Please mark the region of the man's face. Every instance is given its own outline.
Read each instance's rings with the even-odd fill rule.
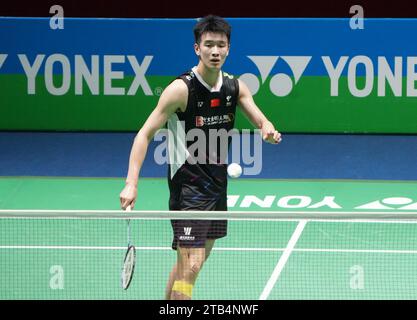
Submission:
[[[220,70],[229,52],[229,48],[230,48],[227,37],[224,33],[217,33],[207,32],[202,34],[200,44],[195,44],[195,50],[196,54],[200,57],[201,62],[205,65],[206,68],[211,70],[215,69]]]

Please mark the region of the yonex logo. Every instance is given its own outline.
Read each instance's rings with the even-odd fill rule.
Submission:
[[[30,62],[26,54],[18,54],[17,56],[25,73],[27,80],[27,94],[32,95],[37,94],[37,88],[38,84],[37,77],[42,75],[38,71],[43,70],[43,76],[46,90],[52,95],[59,96],[67,94],[73,85],[75,95],[83,95],[85,90],[89,90],[92,95],[123,95],[134,96],[141,87],[145,96],[153,96],[154,94],[146,77],[147,72],[150,66],[154,56],[150,55],[145,55],[140,63],[135,55],[93,55],[89,56],[77,55],[52,54],[46,57],[46,54],[37,54],[33,62]],[[126,59],[134,73],[133,81],[130,84],[129,88],[122,86],[117,86],[111,81],[114,79],[125,79],[125,71],[115,71],[121,68],[121,64],[126,64]],[[0,68],[5,61],[8,55],[0,55]],[[54,80],[58,73],[62,80],[58,86]],[[98,70],[103,70],[103,86],[101,83]],[[162,88],[157,87],[155,93],[162,92]],[[56,72],[56,68],[61,71]]]
[[[243,197],[239,195],[228,195],[227,200],[227,204],[229,208],[233,208],[237,207],[242,208],[273,208],[274,206],[287,209],[317,209],[322,208],[333,209],[352,209],[381,210],[398,211],[413,211],[417,210],[417,203],[416,199],[405,197],[387,197],[382,199],[370,201],[370,199],[365,203],[355,205],[350,208],[343,204],[342,200],[336,199],[336,196],[325,196],[321,199],[316,199],[307,195],[289,195],[278,198],[276,195],[268,195],[261,197],[254,195],[244,195]]]
[[[370,202],[357,207],[355,208],[358,209],[363,209],[384,210],[393,210],[397,209],[402,210],[417,210],[417,202],[414,202],[413,199],[406,197],[390,197],[388,198],[383,198],[385,199]]]
[[[191,232],[192,228],[190,227],[184,227],[184,233],[186,236],[190,236],[191,234]]]
[[[287,96],[292,90],[294,86],[298,82],[306,68],[312,57],[310,56],[247,56],[257,67],[260,73],[262,84],[264,84],[266,80],[279,58],[280,58],[286,62],[292,71],[294,78],[294,83],[290,76],[283,73],[279,73],[272,76],[269,86],[272,93],[277,96],[282,97]],[[251,73],[246,73],[241,75],[239,79],[245,82],[251,92],[252,96],[258,92],[261,85],[257,76]]]

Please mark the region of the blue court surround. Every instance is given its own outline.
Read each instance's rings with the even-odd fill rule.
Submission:
[[[393,180],[417,180],[417,135],[357,135],[283,134],[283,142],[279,145],[270,145],[263,142],[263,163],[262,172],[256,176],[243,176],[247,178],[306,179],[370,179]],[[0,132],[0,176],[64,176],[87,177],[123,177],[127,175],[128,158],[135,133],[96,133],[26,132]],[[152,154],[159,143],[152,141],[141,173],[141,177],[165,177],[167,172],[166,165],[156,165]]]

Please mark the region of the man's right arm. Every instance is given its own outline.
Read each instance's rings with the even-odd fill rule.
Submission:
[[[126,209],[130,204],[133,209],[137,194],[137,185],[140,172],[143,162],[145,158],[148,146],[157,131],[166,123],[170,116],[178,110],[185,111],[188,98],[188,90],[186,85],[182,80],[178,79],[170,84],[163,92],[159,100],[157,105],[135,137],[133,145],[130,153],[128,174],[126,180],[126,185],[120,194],[121,208]]]

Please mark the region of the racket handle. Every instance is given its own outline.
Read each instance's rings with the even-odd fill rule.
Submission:
[[[130,219],[127,219],[127,231],[128,243],[128,247],[130,246],[131,242],[131,232]],[[128,206],[127,206],[125,211],[128,212],[132,211],[131,210],[131,205],[130,205]]]

